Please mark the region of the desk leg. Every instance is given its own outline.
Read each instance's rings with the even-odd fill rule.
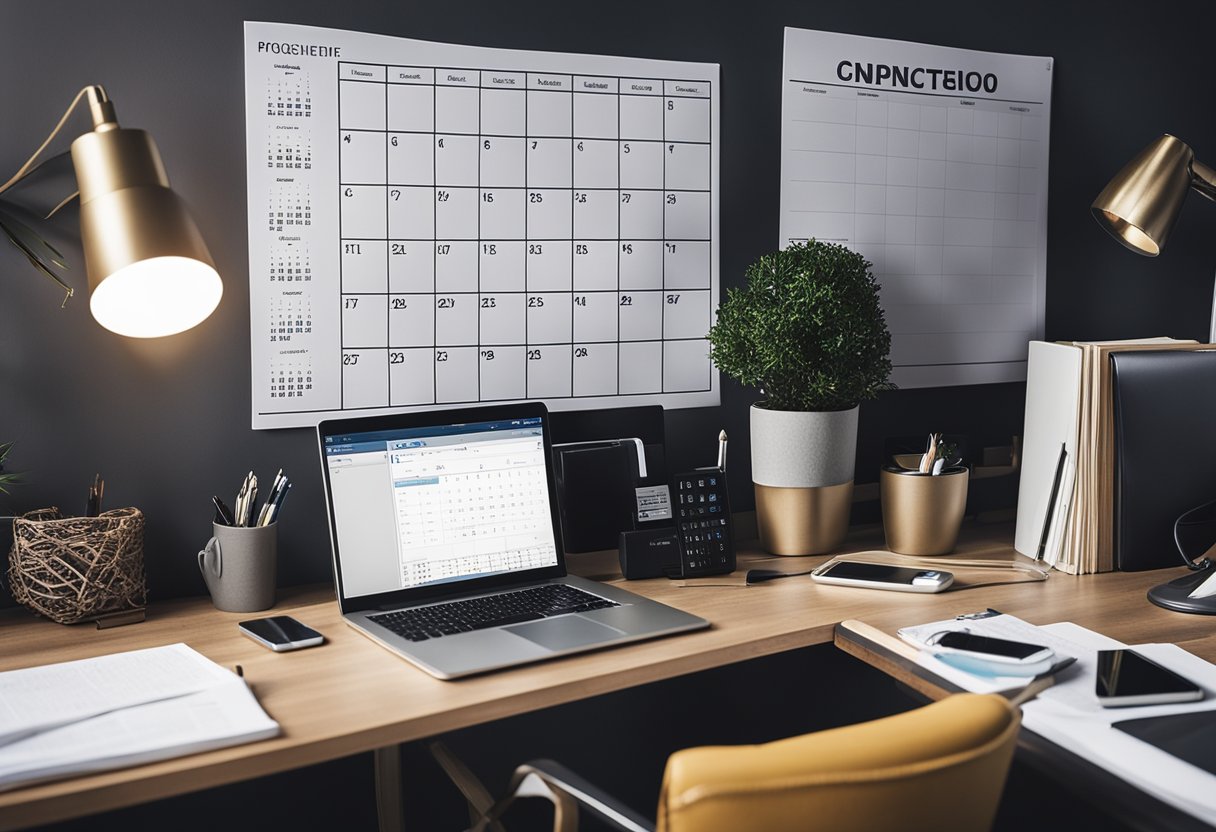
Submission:
[[[402,777],[399,745],[391,745],[376,749],[374,753],[376,798],[380,832],[402,832],[405,828],[402,794]]]

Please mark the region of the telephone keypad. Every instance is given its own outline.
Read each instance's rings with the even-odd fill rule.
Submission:
[[[672,489],[677,515],[677,529],[681,547],[682,578],[695,577],[733,572],[735,568],[735,554],[732,540],[725,473],[714,469],[712,473],[696,472],[677,476]]]

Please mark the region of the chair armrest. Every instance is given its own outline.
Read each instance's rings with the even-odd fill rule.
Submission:
[[[517,798],[532,797],[544,798],[553,804],[553,832],[577,832],[580,806],[621,832],[654,832],[654,824],[609,794],[553,760],[540,759],[520,765],[511,777],[511,791],[499,799],[474,822],[469,832],[483,832],[485,828],[498,821]]]
[[[587,811],[624,832],[654,832],[654,823],[622,803],[618,799],[559,763],[548,759],[537,759],[521,765],[516,770],[512,783],[517,784],[529,775],[535,775],[551,788],[559,790],[572,798]]]

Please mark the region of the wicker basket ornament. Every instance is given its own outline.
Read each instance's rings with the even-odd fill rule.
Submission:
[[[8,577],[13,598],[36,613],[63,624],[102,619],[142,611],[146,603],[146,583],[143,554],[144,516],[137,508],[126,508],[107,511],[96,517],[64,517],[56,507],[27,513],[15,519]]]

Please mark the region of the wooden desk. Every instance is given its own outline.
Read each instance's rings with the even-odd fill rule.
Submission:
[[[283,590],[274,612],[292,615],[325,633],[329,642],[320,648],[275,655],[238,633],[235,622],[250,615],[217,612],[205,598],[151,606],[145,623],[103,631],[56,625],[17,609],[0,614],[0,671],[182,641],[223,666],[241,664],[262,705],[284,728],[276,739],[125,769],[0,793],[0,829],[12,829],[76,817],[305,766],[756,657],[833,641],[837,623],[856,618],[887,628],[946,617],[989,606],[1041,623],[1067,619],[1126,641],[1174,641],[1210,660],[1216,660],[1216,640],[1205,617],[1177,615],[1149,605],[1144,591],[1164,578],[1161,573],[1129,573],[1080,578],[1058,575],[1043,583],[988,587],[938,595],[913,595],[814,585],[808,578],[789,578],[751,587],[681,587],[665,579],[630,582],[629,589],[704,617],[714,624],[710,630],[560,660],[457,682],[439,682],[398,659],[342,623],[330,589]],[[970,530],[960,545],[959,554],[984,557],[1009,552],[1010,527]],[[571,571],[592,577],[620,579],[614,558],[572,556]],[[881,547],[881,532],[871,529],[851,538],[852,550]],[[741,556],[741,566],[761,556],[751,551]]]

